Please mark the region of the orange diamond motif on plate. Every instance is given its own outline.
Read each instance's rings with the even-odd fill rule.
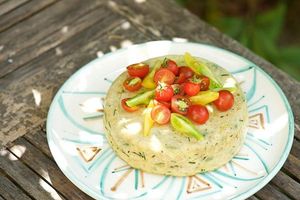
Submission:
[[[85,162],[89,162],[93,160],[96,155],[101,151],[101,148],[97,147],[77,147],[77,150],[79,154],[84,160]]]
[[[250,116],[249,117],[249,122],[248,126],[252,128],[258,129],[262,129],[266,128],[264,126],[264,117],[262,113],[257,113],[257,114]]]
[[[193,176],[188,177],[188,180],[187,193],[192,193],[201,191],[211,189],[211,185],[207,182],[203,180],[199,177],[195,175]]]

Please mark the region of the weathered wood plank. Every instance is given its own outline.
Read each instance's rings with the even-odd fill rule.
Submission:
[[[1,200],[1,196],[6,199],[17,199],[28,200],[32,199],[28,196],[17,186],[7,177],[0,171],[0,194],[1,194],[0,198]]]
[[[51,160],[36,148],[23,138],[19,138],[14,142],[14,146],[8,149],[13,153],[23,162],[36,172],[40,176],[44,178],[47,182],[51,184],[53,188],[54,188],[67,199],[92,199],[87,195],[80,190],[65,177],[53,160]],[[20,146],[26,149],[25,153],[21,155],[18,155],[19,151],[18,146]]]
[[[245,200],[260,200],[258,198],[253,195],[253,196],[250,197]]]
[[[300,159],[300,142],[295,139],[294,139],[291,151],[291,154],[295,156],[296,158]]]
[[[105,9],[97,9],[102,2],[100,1],[90,1],[92,0],[85,1],[75,0],[71,3],[67,1],[61,1],[23,22],[13,27],[14,28],[0,34],[0,44],[4,47],[0,55],[0,78],[15,70],[20,66],[38,56],[42,53],[52,48],[86,28],[90,26],[100,19],[105,17],[108,13]],[[10,38],[16,38],[13,40]]]
[[[281,171],[279,171],[277,175],[273,178],[271,182],[279,188],[288,196],[295,199],[300,198],[300,183],[298,183],[294,180],[285,174]]]
[[[15,9],[20,6],[24,5],[25,3],[29,1],[30,0],[11,0],[9,1],[8,1],[0,5],[0,16],[1,16],[13,10],[14,9]]]
[[[287,172],[287,174],[293,178],[297,179],[295,180],[299,182],[300,182],[300,159],[291,154],[288,157],[288,158],[283,167],[283,171],[286,172]]]
[[[18,158],[7,150],[1,150],[0,155],[0,169],[1,169],[16,182],[20,185],[19,186],[34,198],[37,199],[65,199],[60,195],[44,180],[35,173],[29,168],[20,161],[19,162]],[[26,149],[19,146],[19,151],[25,153]]]
[[[3,16],[1,16],[0,21],[0,32],[2,32],[6,30],[29,17],[34,15],[41,10],[45,9],[46,8],[54,3],[58,1],[59,0],[45,0],[41,1],[37,0],[33,0],[29,2],[16,9],[12,12],[7,13]]]
[[[46,133],[42,131],[35,131],[37,132],[29,133],[24,135],[24,138],[36,147],[46,155],[50,158],[53,159],[48,144],[46,136]]]
[[[185,38],[191,41],[193,41],[210,44],[227,49],[245,57],[259,66],[265,71],[277,82],[284,92],[290,103],[294,113],[295,123],[295,136],[300,141],[300,83],[296,81],[291,77],[274,66],[269,62],[261,58],[231,38],[220,32],[215,28],[202,21],[196,16],[178,6],[175,2],[170,0],[162,1],[158,0],[146,1],[142,3],[136,3],[136,1],[126,0],[111,0],[109,3],[110,7],[116,12],[122,15],[146,34],[151,34],[156,36],[161,39],[168,39],[172,40],[174,37]]]
[[[21,135],[34,130],[45,122],[47,112],[52,98],[60,84],[76,70],[84,64],[90,61],[96,57],[98,51],[107,52],[110,46],[115,45],[118,49],[122,41],[118,38],[123,38],[134,42],[138,42],[148,40],[145,36],[134,29],[129,29],[123,30],[121,24],[125,21],[119,16],[111,11],[106,17],[100,20],[101,26],[93,26],[85,30],[74,36],[56,48],[46,52],[38,58],[20,68],[13,73],[8,75],[4,78],[0,79],[0,100],[0,115],[1,119],[0,124],[1,128],[0,137],[4,138],[3,144],[13,140]],[[42,99],[40,105],[36,105],[34,100],[32,91],[33,89],[41,94]],[[110,35],[122,35],[116,39]],[[10,81],[12,80],[18,80],[18,82]],[[60,53],[57,54],[58,49]]]
[[[291,199],[284,194],[279,191],[273,186],[271,184],[267,184],[267,185],[257,192],[255,195],[256,196],[261,199],[276,200],[288,200]]]

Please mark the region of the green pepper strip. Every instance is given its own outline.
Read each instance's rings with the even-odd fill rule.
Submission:
[[[185,134],[185,135],[193,137],[200,141],[204,139],[204,137],[196,128],[191,121],[190,121],[185,117],[181,115],[176,113],[172,113],[171,116],[171,123],[174,129],[179,132]]]
[[[149,90],[151,91],[147,91],[139,94],[131,98],[126,101],[127,106],[132,107],[140,105],[147,105],[154,96],[155,90]]]

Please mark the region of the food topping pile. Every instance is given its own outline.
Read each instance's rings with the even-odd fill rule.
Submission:
[[[152,126],[156,123],[160,125],[166,124],[170,122],[173,128],[177,131],[190,137],[193,137],[200,141],[205,137],[196,129],[195,124],[200,125],[205,123],[209,118],[209,113],[206,104],[213,104],[217,110],[224,112],[232,108],[234,101],[234,97],[232,93],[236,88],[224,88],[218,79],[208,67],[202,62],[192,57],[189,53],[185,53],[184,58],[186,66],[178,66],[176,62],[170,59],[165,58],[163,62],[157,60],[151,69],[148,64],[141,63],[133,64],[127,67],[127,71],[130,76],[123,83],[124,88],[130,92],[135,92],[140,91],[140,93],[130,98],[121,99],[121,104],[123,109],[128,112],[134,112],[142,107],[145,108],[143,115],[144,119],[144,126],[143,133],[145,136],[149,135]]]

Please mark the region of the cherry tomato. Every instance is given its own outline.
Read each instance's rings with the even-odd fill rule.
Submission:
[[[129,99],[127,98],[123,99],[121,101],[122,108],[126,111],[129,112],[133,112],[138,110],[138,107],[137,106],[131,107],[129,107],[126,103],[126,101]]]
[[[185,115],[186,113],[187,115],[188,108],[191,104],[188,98],[185,97],[180,95],[176,95],[172,97],[171,103],[171,107],[172,111],[177,113]]]
[[[155,92],[155,99],[158,101],[170,101],[172,98],[174,94],[173,88],[169,85],[163,84],[159,84],[156,89]]]
[[[230,92],[226,90],[222,90],[220,91],[219,92],[219,98],[213,102],[215,106],[216,106],[219,111],[226,111],[228,110],[233,106],[234,102],[234,97],[231,92]]]
[[[184,74],[182,73],[180,73],[179,76],[176,77],[175,82],[175,83],[180,84],[184,83],[186,79]]]
[[[154,78],[154,82],[158,84],[158,82],[160,82],[165,83],[170,85],[173,84],[174,80],[175,80],[175,76],[170,70],[163,68],[161,69],[160,69],[155,73]]]
[[[203,124],[207,121],[209,117],[209,113],[206,107],[201,105],[193,105],[189,106],[188,110],[187,115],[190,119],[198,124]]]
[[[141,88],[141,84],[142,82],[141,78],[137,77],[131,77],[127,78],[124,82],[123,85],[125,89],[132,92],[135,91],[139,90]]]
[[[146,76],[149,72],[150,68],[149,70],[149,65],[142,63],[137,63],[135,64],[129,65],[127,68],[128,74],[133,77],[138,77],[142,78]]]
[[[161,105],[157,105],[152,109],[151,113],[151,117],[153,120],[154,121],[158,123],[159,124],[165,124],[169,122],[171,114],[171,111],[165,106]]]
[[[177,66],[176,62],[170,59],[167,59],[163,67],[165,67],[172,72],[173,72],[173,73],[175,76],[178,75],[179,71],[179,67]]]
[[[172,87],[174,91],[174,95],[184,95],[184,93],[183,84],[173,84]]]
[[[200,89],[201,91],[205,91],[209,89],[210,81],[210,79],[208,77],[204,76],[203,76],[200,83]]]
[[[156,101],[156,105],[162,105],[170,109],[171,107],[171,103],[166,101]]]
[[[198,83],[194,83],[189,81],[185,83],[184,82],[184,86],[183,88],[185,93],[189,96],[193,96],[197,94],[200,90],[200,85]]]

